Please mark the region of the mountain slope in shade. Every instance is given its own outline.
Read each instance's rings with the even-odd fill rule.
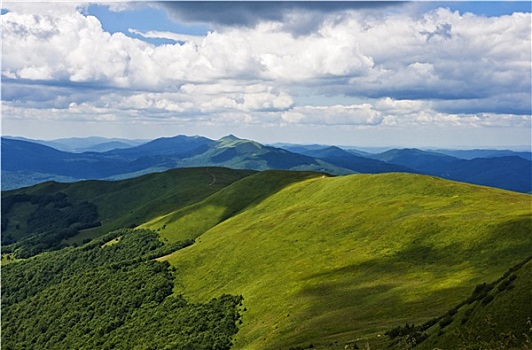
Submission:
[[[437,149],[436,152],[444,154],[458,158],[463,159],[469,160],[477,158],[491,158],[495,157],[516,156],[520,157],[527,160],[532,161],[532,152],[517,151],[505,150],[488,150],[484,149],[468,150],[455,150]]]
[[[386,162],[411,168],[421,173],[431,175],[442,177],[447,179],[500,188],[519,192],[530,193],[532,190],[532,162],[517,156],[508,157],[478,158],[470,160],[460,159],[442,154],[414,149],[395,149],[383,153],[372,156],[372,157]]]
[[[265,199],[286,187],[292,184],[308,179],[325,176],[321,174],[312,172],[292,172],[268,170],[254,174],[223,189],[205,199],[190,206],[178,209],[144,223],[140,228],[147,228],[159,232],[160,236],[167,241],[173,242],[191,239],[195,239],[204,232],[241,212],[258,204]]]
[[[256,172],[253,171],[216,168],[187,169],[170,170],[162,173],[156,173],[121,181],[83,181],[72,183],[63,183],[47,182],[30,187],[11,191],[2,191],[2,236],[3,248],[6,248],[5,241],[19,242],[39,232],[47,232],[51,226],[57,232],[62,217],[69,208],[83,202],[88,202],[96,207],[97,216],[93,221],[101,222],[101,225],[84,231],[78,239],[67,241],[71,243],[79,243],[85,239],[101,235],[115,229],[133,227],[162,215],[202,200],[230,184]],[[58,205],[51,200],[58,196],[65,199]],[[40,218],[41,225],[35,225],[36,218]],[[47,198],[51,203],[42,202],[41,198]],[[58,215],[48,215],[53,209]],[[12,207],[7,204],[14,201]]]
[[[399,172],[417,173],[418,171],[409,168],[405,166],[387,163],[383,161],[373,159],[366,157],[360,156],[352,152],[347,151],[335,146],[333,146],[315,150],[307,150],[302,154],[321,159],[329,163],[361,173],[376,173]]]
[[[532,306],[530,302],[532,298],[532,261],[529,257],[518,264],[509,269],[502,277],[495,281],[479,284],[469,297],[440,317],[439,322],[424,331],[428,338],[421,343],[418,348],[422,350],[441,348],[468,349],[472,348],[495,349],[528,349],[532,341]]]

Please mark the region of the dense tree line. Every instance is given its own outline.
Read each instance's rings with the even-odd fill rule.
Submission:
[[[100,225],[97,206],[92,203],[85,201],[73,203],[69,200],[66,194],[61,192],[51,195],[36,195],[20,194],[2,196],[2,244],[5,251],[14,253],[18,258],[26,258],[44,251],[63,248],[62,241],[66,238],[76,235],[80,230]],[[24,227],[26,231],[17,233],[18,240],[14,239],[13,235],[5,233],[9,225],[9,213],[15,203],[29,202],[35,206],[35,210],[28,215]]]
[[[230,349],[234,335],[237,331],[236,323],[239,317],[238,307],[243,299],[239,296],[224,295],[205,304],[190,304],[182,296],[172,296],[173,278],[168,263],[153,261],[152,258],[167,253],[169,249],[190,245],[190,241],[169,248],[159,241],[156,233],[146,230],[119,230],[77,248],[68,248],[43,254],[27,260],[7,265],[2,270],[2,349],[26,349],[30,348],[59,349]]]

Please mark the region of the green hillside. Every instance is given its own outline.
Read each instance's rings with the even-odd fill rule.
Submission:
[[[288,185],[307,179],[325,176],[319,173],[305,172],[270,171],[261,172],[236,182],[219,191],[206,199],[156,218],[138,227],[157,231],[166,242],[174,242],[189,239],[194,239],[209,229],[246,209],[250,208]]]
[[[430,336],[420,344],[419,349],[470,349],[474,348],[495,349],[527,349],[532,347],[532,261],[530,257],[508,270],[503,276],[493,283],[484,283],[477,286],[471,296],[442,316],[438,323],[425,331]]]
[[[331,344],[352,344],[359,338],[378,344],[383,341],[385,331],[404,322],[423,323],[443,313],[469,295],[478,283],[495,279],[510,267],[529,255],[532,245],[531,196],[411,174],[386,174],[382,175],[356,175],[335,178],[317,177],[288,185],[258,203],[214,226],[198,237],[196,244],[163,258],[177,269],[174,292],[196,301],[206,301],[223,293],[243,295],[246,311],[235,345],[235,349],[273,349],[312,345],[319,348]],[[215,223],[207,206],[197,205],[193,221]],[[184,217],[175,215],[176,223]],[[171,220],[166,220],[167,227],[172,225]]]
[[[80,243],[86,240],[119,228],[134,227],[161,215],[202,200],[230,184],[256,172],[245,170],[234,170],[214,167],[196,169],[188,168],[171,170],[161,173],[151,174],[132,179],[119,181],[86,181],[74,183],[62,183],[50,182],[23,189],[2,192],[2,201],[5,205],[9,200],[18,197],[23,199],[10,206],[2,205],[2,233],[3,243],[11,243],[29,239],[36,233],[31,224],[39,219],[36,225],[44,235],[50,236],[49,231],[53,231],[56,236],[58,231],[65,230],[66,243]],[[79,218],[75,217],[65,223],[55,220],[85,202],[95,206],[97,214],[91,221],[102,225],[83,230],[77,230]],[[43,199],[52,198],[62,195],[66,204],[46,200],[43,206]],[[40,228],[45,220],[49,221],[48,230]],[[7,237],[11,240],[6,242]]]
[[[71,184],[47,183],[24,189],[2,192],[2,201],[11,198],[11,206],[2,217],[3,232],[16,240],[3,253],[23,242],[54,237],[58,225],[71,223],[71,230],[98,220],[102,225],[85,230],[61,243],[78,243],[120,228],[134,227],[151,230],[128,230],[115,232],[77,248],[67,248],[22,260],[17,254],[3,254],[2,287],[4,320],[13,320],[2,325],[3,340],[19,349],[40,343],[46,349],[50,340],[64,335],[59,324],[73,324],[80,337],[66,335],[67,345],[75,348],[78,339],[115,348],[153,339],[162,348],[166,337],[173,336],[171,347],[186,340],[205,349],[214,348],[206,336],[219,338],[228,349],[236,332],[233,349],[277,349],[304,348],[331,349],[358,348],[384,349],[393,341],[396,347],[404,345],[384,334],[405,324],[421,325],[436,319],[436,325],[426,330],[428,347],[443,347],[458,330],[469,337],[478,335],[488,315],[504,332],[521,331],[528,321],[499,310],[517,308],[526,314],[530,276],[530,262],[514,270],[488,289],[477,290],[475,303],[462,304],[479,285],[494,280],[529,256],[532,249],[532,196],[425,176],[396,173],[331,177],[318,173],[282,171],[242,171],[219,168],[196,168],[174,170],[117,182],[89,181]],[[65,300],[72,300],[80,314],[59,312]],[[164,297],[153,299],[153,293],[161,289],[153,284],[164,280]],[[119,291],[116,305],[107,303],[109,290]],[[88,283],[95,296],[89,299],[79,297]],[[50,223],[36,218],[49,218],[58,213],[64,219]],[[206,320],[201,310],[218,315]],[[159,262],[169,262],[172,268],[152,262],[156,256]],[[39,227],[41,234],[33,234],[28,227]],[[183,326],[196,321],[200,329]],[[455,307],[451,321],[444,315]],[[492,295],[486,304],[479,296]],[[440,321],[450,322],[440,331]],[[101,339],[95,325],[106,335]],[[225,319],[222,329],[216,319]],[[486,337],[487,342],[500,341]],[[240,309],[240,294],[244,299]]]

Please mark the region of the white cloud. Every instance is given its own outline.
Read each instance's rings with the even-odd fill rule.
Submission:
[[[184,122],[199,121],[215,125],[226,123],[265,123],[273,125],[313,125],[366,127],[427,125],[457,127],[530,127],[531,56],[531,14],[516,13],[510,16],[484,17],[438,9],[418,17],[387,13],[378,17],[363,12],[347,11],[341,15],[325,16],[314,30],[296,35],[286,30],[286,24],[264,21],[252,27],[226,27],[203,36],[193,36],[167,32],[129,30],[133,33],[149,38],[170,38],[180,43],[156,46],[120,33],[111,34],[105,31],[97,18],[83,14],[83,3],[29,6],[10,3],[3,5],[11,11],[3,15],[3,56],[2,75],[5,80],[3,105],[4,115],[11,119],[16,115],[31,118],[38,111],[40,117],[60,118],[60,114],[80,119],[121,120],[140,118],[144,120],[178,119]],[[330,97],[330,105],[307,106],[298,103],[298,95],[304,91],[310,95]],[[289,17],[296,21],[300,13],[293,11]],[[29,81],[35,84],[24,87],[15,84]],[[335,96],[341,96],[342,104],[334,102]],[[357,102],[344,103],[352,95]],[[47,92],[38,92],[40,86],[45,86]]]
[[[179,33],[159,31],[151,31],[143,32],[135,29],[131,29],[127,30],[131,33],[139,35],[146,38],[155,38],[170,39],[175,41],[184,42],[192,42],[196,44],[201,44],[205,36],[193,35],[179,34]]]
[[[70,12],[49,12],[27,15],[11,12],[3,15],[4,25],[3,39],[6,46],[14,48],[4,54],[3,75],[28,79],[67,79],[71,81],[95,81],[109,83],[120,87],[162,89],[191,82],[211,82],[216,79],[275,80],[276,84],[303,85],[320,79],[320,91],[327,92],[328,85],[350,79],[344,88],[346,93],[364,95],[365,91],[376,96],[426,98],[453,95],[489,97],[503,90],[521,91],[530,86],[530,24],[530,14],[518,14],[494,18],[478,17],[470,14],[462,15],[441,8],[418,19],[392,15],[383,19],[361,18],[354,13],[325,21],[317,31],[298,37],[283,31],[282,23],[264,22],[253,28],[228,28],[210,33],[204,37],[154,31],[145,33],[132,29],[132,32],[148,37],[164,37],[186,42],[184,44],[153,46],[118,33],[112,35],[104,32],[97,18],[83,15],[70,6]]]
[[[379,125],[384,119],[381,113],[373,108],[372,104],[362,104],[356,105],[313,106],[297,107],[282,114],[282,121],[289,123],[320,125]]]
[[[370,90],[374,95],[417,98],[480,97],[489,98],[501,93],[530,91],[530,47],[531,14],[516,13],[511,16],[493,17],[482,17],[469,14],[464,15],[444,9],[438,9],[414,20],[406,17],[391,17],[382,22],[372,22],[360,29],[359,43],[361,51],[373,58],[375,66],[382,70],[370,79],[351,79],[355,93],[362,93],[363,88]],[[351,27],[359,25],[359,19],[354,18],[344,26]]]

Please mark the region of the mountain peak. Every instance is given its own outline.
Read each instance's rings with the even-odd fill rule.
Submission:
[[[239,138],[232,134],[230,134],[228,135],[223,137],[218,140],[221,141],[234,141],[243,140]]]

